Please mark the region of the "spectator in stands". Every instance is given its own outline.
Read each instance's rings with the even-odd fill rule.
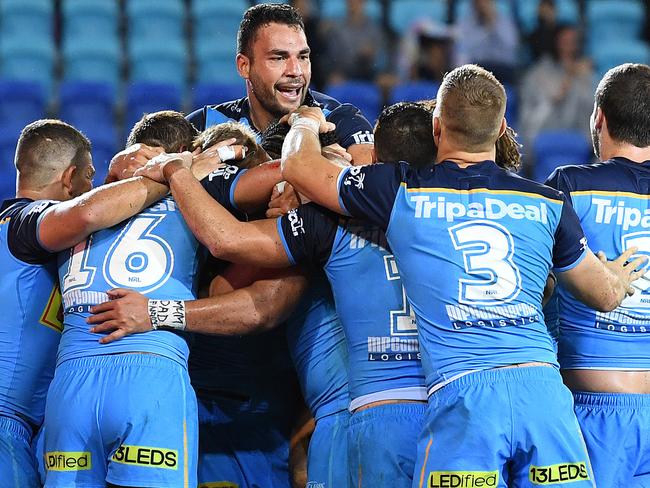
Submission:
[[[503,82],[513,82],[518,60],[518,34],[516,24],[513,18],[498,11],[494,0],[472,0],[467,13],[457,20],[457,41],[455,45],[456,65],[476,63],[493,72],[498,79]]]
[[[528,44],[533,61],[536,61],[542,57],[553,53],[554,45],[554,41],[557,29],[557,13],[555,0],[540,0],[537,12],[537,22],[533,31],[527,37]]]
[[[347,15],[344,20],[331,24],[327,30],[327,50],[328,82],[332,84],[348,79],[355,79],[372,81],[383,69],[386,63],[386,36],[380,25],[366,15],[365,10],[365,0],[347,0]]]
[[[451,57],[452,37],[448,27],[428,18],[424,18],[415,22],[401,40],[398,63],[399,76],[402,81],[413,80],[423,80],[441,82],[445,73],[451,70]]]
[[[561,25],[556,28],[552,54],[545,56],[530,68],[523,80],[520,95],[521,102],[520,123],[520,132],[524,139],[524,146],[529,148],[540,131],[569,129],[582,131],[588,139],[590,134],[588,120],[593,107],[593,70],[590,60],[582,56],[580,33],[575,25]]]

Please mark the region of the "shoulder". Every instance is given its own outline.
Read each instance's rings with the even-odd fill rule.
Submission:
[[[187,119],[195,126],[197,130],[202,131],[208,126],[213,124],[208,123],[210,118],[210,114],[218,113],[223,120],[233,120],[237,121],[241,118],[247,116],[247,97],[226,102],[220,104],[208,105],[196,110],[188,115]]]
[[[317,106],[324,110],[330,112],[341,106],[341,103],[337,100],[327,95],[317,91],[309,90],[305,99],[305,104],[312,106]]]
[[[509,171],[503,170],[502,171],[501,177],[496,180],[495,190],[509,190],[544,197],[553,200],[558,200],[563,201],[564,199],[562,192],[545,184],[534,181],[521,176]]]

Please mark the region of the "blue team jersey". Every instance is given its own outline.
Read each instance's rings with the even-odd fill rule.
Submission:
[[[130,352],[154,353],[176,361],[185,366],[189,352],[185,335],[167,331],[152,331],[127,337],[109,344],[99,344],[98,339],[102,336],[90,332],[86,321],[90,307],[108,300],[107,290],[118,287],[130,288],[154,299],[195,300],[199,259],[206,254],[187,226],[172,197],[167,197],[133,217],[111,228],[96,232],[70,250],[59,254],[59,274],[64,310],[64,328],[56,363],[81,357]],[[231,186],[237,177],[237,171],[226,179],[221,169],[202,180],[202,185],[218,201],[230,209]]]
[[[350,104],[342,104],[329,96],[309,90],[302,104],[321,108],[327,120],[334,123],[336,127],[335,131],[340,145],[346,148],[354,144],[374,143],[372,126],[356,107]],[[191,113],[187,118],[200,132],[208,127],[229,121],[239,122],[256,130],[259,130],[253,126],[248,98],[244,98],[216,105],[205,106]]]
[[[615,159],[591,165],[562,167],[556,170],[549,179],[548,184],[570,196],[574,208],[592,248],[604,251],[609,259],[613,259],[629,247],[639,247],[639,255],[650,255],[650,161],[639,164],[623,158]],[[560,287],[560,327],[559,360],[562,368],[629,369],[650,369],[650,275],[646,275],[633,284],[636,290],[634,295],[626,298],[618,308],[611,312],[605,313],[596,311],[579,302],[564,287]]]
[[[343,219],[317,206],[311,204],[300,207],[278,220],[278,228],[290,260],[294,263],[307,263],[323,267],[332,286],[337,311],[343,325],[349,356],[351,410],[372,402],[385,399],[405,399],[422,400],[426,398],[415,319],[403,288],[394,256],[388,251],[384,232],[375,225],[352,219]]]
[[[321,272],[311,273],[309,287],[286,323],[286,331],[289,348],[297,373],[305,401],[316,420],[320,418],[346,409],[349,405],[348,382],[348,357],[342,327],[337,316],[331,291],[326,279]]]
[[[430,168],[415,170],[406,163],[345,168],[338,184],[341,206],[352,216],[367,219],[386,230],[386,237],[393,252],[417,320],[424,369],[430,390],[469,372],[524,362],[544,362],[556,365],[554,347],[543,320],[541,300],[549,269],[566,270],[577,265],[586,254],[586,242],[576,215],[561,193],[503,170],[490,160],[461,169],[454,162],[445,161]]]
[[[0,212],[0,262],[2,266],[2,278],[0,282],[0,303],[5,317],[0,328],[0,415],[19,416],[36,426],[40,425],[43,420],[46,393],[54,373],[56,352],[61,335],[62,325],[60,312],[61,298],[56,277],[56,255],[45,250],[38,241],[38,224],[40,216],[56,202],[48,201],[32,201],[28,199],[16,199],[3,202]]]

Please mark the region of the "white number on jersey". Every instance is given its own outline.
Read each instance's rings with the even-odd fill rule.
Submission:
[[[631,284],[635,291],[634,295],[626,297],[622,302],[621,307],[628,308],[650,308],[650,275],[649,266],[646,264],[646,274]],[[632,260],[638,257],[643,256],[650,257],[650,232],[634,232],[622,236],[622,245],[623,249],[627,249],[631,247],[638,247],[638,253],[629,259]]]
[[[391,336],[412,336],[417,335],[417,329],[415,316],[406,295],[405,289],[402,284],[401,288],[402,294],[402,307],[398,310],[390,310]],[[401,280],[394,256],[392,255],[384,255],[386,277],[388,281]]]

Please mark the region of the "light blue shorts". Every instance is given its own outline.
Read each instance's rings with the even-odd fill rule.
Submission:
[[[417,440],[421,431],[426,410],[426,403],[415,403],[408,402],[375,406],[353,413],[350,418],[348,437],[350,487],[370,487],[389,486],[393,488],[409,488],[412,483],[417,451]]]
[[[307,488],[344,488],[348,486],[348,453],[347,444],[349,413],[347,409],[320,418],[316,421],[315,428],[309,443],[307,475],[308,479]]]
[[[45,416],[45,442],[46,488],[68,486],[105,488],[107,482],[118,485],[153,488],[196,487],[197,445],[197,410],[195,394],[190,385],[187,369],[171,359],[152,354],[121,354],[83,358],[66,361],[57,367],[48,395]]]
[[[650,487],[650,394],[624,394],[575,392],[574,397],[576,415],[582,430],[592,463],[596,482],[599,487],[619,488],[626,487]]]
[[[35,455],[31,445],[32,430],[23,421],[10,417],[0,416],[0,487],[5,488],[40,488],[40,483]]]
[[[594,487],[593,475],[586,450],[573,409],[573,397],[562,381],[559,373],[555,368],[540,366],[494,369],[468,374],[435,391],[429,398],[429,406],[424,428],[418,442],[418,458],[413,488],[471,487],[494,488],[550,486],[554,487],[581,488]]]

